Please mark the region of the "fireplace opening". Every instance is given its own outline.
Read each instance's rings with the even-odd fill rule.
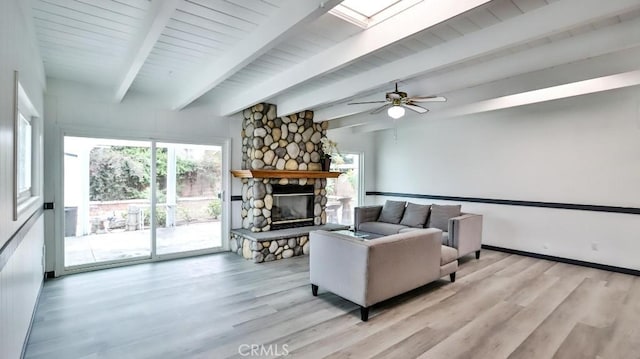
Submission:
[[[274,184],[272,193],[273,199],[273,203],[271,215],[272,221],[272,229],[279,229],[313,225],[314,219],[314,185],[282,185]]]

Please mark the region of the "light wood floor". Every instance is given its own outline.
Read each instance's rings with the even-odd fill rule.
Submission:
[[[73,275],[45,283],[26,353],[26,358],[205,358],[242,357],[238,351],[242,344],[273,344],[270,350],[288,351],[289,357],[310,358],[329,357],[382,358],[640,358],[640,278],[632,276],[484,250],[479,261],[471,256],[461,264],[456,284],[444,279],[373,307],[368,323],[360,322],[358,306],[320,289],[319,297],[313,297],[308,282],[308,257],[299,257],[263,264],[254,264],[228,253]]]

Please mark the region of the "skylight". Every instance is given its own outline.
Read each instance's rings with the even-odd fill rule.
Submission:
[[[401,1],[399,0],[343,0],[342,5],[368,18],[370,18],[379,13],[385,9]]]
[[[328,12],[333,15],[352,23],[365,29],[391,17],[423,0],[345,0]]]

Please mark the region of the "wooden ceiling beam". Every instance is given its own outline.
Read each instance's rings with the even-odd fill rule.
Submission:
[[[640,36],[628,36],[640,30],[640,19],[635,19],[553,42],[471,66],[430,77],[426,76],[402,84],[402,90],[416,96],[423,95],[443,94],[528,73],[596,57],[640,46]],[[349,105],[342,103],[314,111],[314,119],[320,121],[333,120],[368,112],[378,106],[372,105]],[[378,94],[355,98],[349,102],[372,101],[384,99],[384,90]],[[431,109],[445,107],[440,104],[436,104]],[[450,102],[446,105],[454,105]],[[358,118],[357,123],[362,122]]]
[[[559,1],[470,34],[458,38],[364,72],[300,94],[289,94],[281,100],[276,102],[280,114],[284,115],[297,112],[303,109],[311,109],[355,96],[359,93],[376,89],[396,79],[406,79],[416,77],[427,72],[437,70],[449,65],[466,61],[507,48],[550,36],[596,21],[612,17],[639,7],[638,0],[621,0],[605,2],[598,0],[568,0]]]
[[[221,115],[229,115],[235,113],[279,94],[290,88],[317,77],[321,76],[353,62],[369,54],[431,27],[488,2],[490,0],[459,0],[442,5],[441,0],[425,0],[402,12],[345,40],[283,72],[269,80],[253,86],[249,89],[225,100],[221,107]]]
[[[475,102],[449,109],[436,113],[434,118],[442,119],[505,109],[578,96],[612,90],[640,85],[640,70],[635,70],[622,73],[563,84],[535,90],[522,92]],[[376,121],[354,126],[353,132],[357,133],[378,131],[393,128],[399,124],[392,124],[388,121]],[[405,121],[399,126],[406,126],[415,121]]]
[[[314,0],[288,0],[282,3],[278,12],[224,55],[209,62],[204,68],[194,71],[190,79],[184,82],[184,86],[176,92],[175,98],[172,104],[172,109],[177,110],[182,109],[221,83],[277,45],[285,38],[299,30],[302,25],[322,15],[343,0],[330,0],[326,1]]]
[[[183,0],[153,0],[143,25],[136,39],[131,46],[122,70],[122,74],[119,81],[114,95],[117,102],[121,102],[131,86],[169,21],[176,10],[178,5]]]

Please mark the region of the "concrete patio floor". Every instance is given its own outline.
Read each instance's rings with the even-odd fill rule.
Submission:
[[[115,231],[108,233],[74,237],[65,237],[65,263],[66,267],[139,257],[150,257],[151,235],[150,229],[135,231]],[[216,220],[211,222],[195,223],[168,228],[157,228],[157,255],[219,247],[221,246],[221,222]]]

